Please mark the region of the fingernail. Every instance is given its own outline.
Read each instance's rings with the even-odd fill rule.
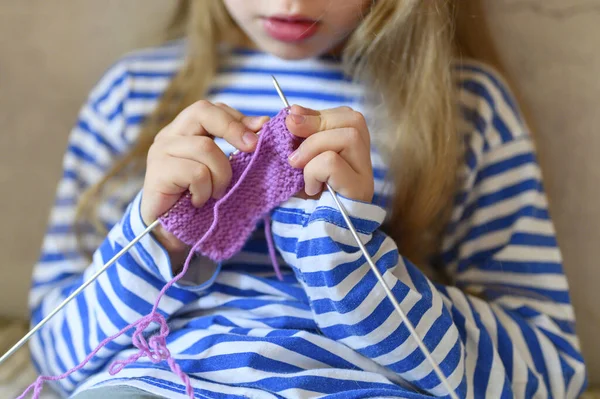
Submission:
[[[299,124],[303,123],[305,120],[306,119],[305,116],[296,114],[290,114],[291,117],[294,122],[294,123]]]
[[[242,137],[243,142],[247,145],[249,146],[253,146],[257,141],[257,135],[251,132],[245,132]]]
[[[298,157],[299,153],[299,149],[297,149],[291,153],[288,158],[290,162],[294,162]]]
[[[293,104],[301,110],[305,112],[310,112],[313,110],[311,109],[297,104]]]

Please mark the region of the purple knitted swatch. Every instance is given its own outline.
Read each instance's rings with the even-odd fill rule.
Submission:
[[[232,180],[226,195],[218,201],[211,200],[200,208],[194,208],[187,194],[182,197],[174,208],[161,218],[161,222],[166,229],[192,247],[180,273],[162,288],[150,313],[102,341],[80,364],[58,376],[39,376],[17,399],[22,399],[33,389],[32,399],[38,399],[45,381],[55,381],[63,379],[84,367],[102,347],[133,328],[132,344],[140,350],[126,359],[113,362],[109,368],[109,374],[115,375],[128,365],[145,356],[153,363],[166,361],[172,372],[179,376],[185,385],[188,397],[194,399],[194,392],[189,378],[178,365],[166,345],[166,339],[170,331],[165,318],[157,311],[160,301],[168,289],[185,275],[196,251],[216,261],[227,259],[240,250],[262,217],[265,221],[265,230],[271,258],[279,276],[267,213],[303,188],[303,175],[301,170],[291,168],[286,159],[300,141],[286,129],[285,120],[288,110],[284,109],[263,126],[256,149],[252,154],[240,153],[234,156],[231,161],[233,172]],[[147,340],[143,333],[152,322],[159,325],[158,331]]]
[[[183,196],[180,200],[161,220],[163,227],[183,242],[191,246],[199,241],[209,229],[215,216],[220,218],[211,233],[198,247],[198,252],[214,261],[226,260],[239,252],[255,228],[258,221],[266,216],[271,209],[288,199],[303,188],[303,170],[291,168],[286,157],[295,149],[300,141],[288,131],[284,121],[288,111],[284,109],[262,127],[256,150],[252,153],[238,153],[231,159],[232,179],[225,196],[218,201],[211,199],[199,209],[192,205],[189,192]]]

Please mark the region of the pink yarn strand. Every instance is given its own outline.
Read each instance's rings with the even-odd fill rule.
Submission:
[[[117,333],[105,339],[77,366],[58,376],[40,376],[16,399],[24,399],[31,389],[33,389],[32,399],[38,399],[45,381],[57,381],[65,378],[84,367],[105,345],[117,338],[132,328],[137,327],[132,337],[132,344],[140,351],[124,360],[117,360],[110,365],[109,370],[110,375],[116,375],[128,365],[145,356],[154,363],[166,360],[170,368],[185,384],[187,395],[192,399],[194,398],[194,392],[189,377],[183,372],[170,353],[166,345],[166,338],[170,332],[165,319],[157,310],[160,302],[166,291],[170,288],[186,274],[195,251],[216,227],[219,219],[219,205],[223,199],[214,206],[214,218],[210,227],[198,242],[196,242],[189,252],[181,272],[171,280],[162,288],[150,313],[137,321],[125,327]],[[159,323],[159,333],[153,336],[147,341],[142,332],[153,322]],[[231,189],[224,198],[228,196],[238,188],[255,158],[253,157],[244,174]],[[255,152],[257,154],[261,144],[260,139]]]
[[[270,223],[270,219],[269,215],[264,217],[265,233],[269,254],[272,263],[276,274],[279,280],[283,282],[283,276],[281,272],[279,264],[277,260],[277,256],[275,252],[275,247],[272,236],[271,232]]]
[[[137,327],[132,337],[132,344],[140,351],[124,360],[117,360],[113,362],[109,368],[109,374],[114,375],[120,372],[126,366],[136,361],[142,357],[146,357],[154,363],[166,360],[172,371],[185,383],[187,395],[192,399],[194,398],[194,392],[189,378],[176,363],[166,345],[166,338],[169,333],[168,325],[165,319],[157,310],[158,305],[166,291],[170,287],[181,278],[186,273],[193,255],[193,251],[190,251],[183,267],[182,271],[163,287],[157,298],[154,308],[150,313],[137,321],[127,326],[114,335],[106,338],[77,366],[58,376],[41,376],[22,393],[17,399],[24,399],[30,390],[34,389],[32,399],[38,399],[43,387],[44,381],[55,381],[63,379],[82,368],[107,344],[120,336],[132,328]],[[144,330],[153,322],[159,323],[159,333],[153,336],[148,340],[143,336]]]
[[[38,399],[43,387],[44,382],[61,380],[80,370],[108,343],[135,327],[132,337],[132,343],[139,351],[123,360],[116,360],[109,367],[109,374],[114,375],[120,372],[128,365],[145,357],[155,364],[165,360],[173,373],[180,377],[186,388],[186,393],[191,399],[195,398],[193,388],[189,377],[176,362],[167,347],[166,339],[170,332],[166,319],[158,311],[158,307],[162,298],[168,290],[186,274],[194,254],[203,243],[213,232],[218,224],[220,217],[220,208],[223,203],[236,192],[255,163],[264,140],[264,135],[260,135],[256,148],[250,159],[249,163],[242,173],[240,177],[223,198],[216,202],[213,211],[213,219],[209,228],[191,248],[180,273],[164,285],[157,297],[151,312],[135,322],[130,324],[115,334],[106,338],[78,365],[58,376],[40,376],[16,399],[23,399],[33,389],[32,399]],[[266,238],[270,257],[278,279],[283,280],[276,254],[270,227],[270,219],[268,215],[264,217]],[[146,339],[142,333],[153,323],[157,323],[159,328],[157,333]]]

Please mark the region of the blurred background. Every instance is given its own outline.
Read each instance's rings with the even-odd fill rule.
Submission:
[[[31,269],[37,258],[56,184],[61,174],[61,163],[68,135],[79,110],[93,84],[116,59],[132,49],[160,43],[175,5],[175,1],[155,0],[78,0],[29,1],[0,0],[0,191],[0,214],[3,224],[0,230],[0,315],[6,321],[27,319],[27,296]],[[593,387],[600,385],[600,352],[597,348],[597,337],[600,332],[600,264],[600,131],[600,53],[597,46],[600,33],[600,0],[484,0],[484,10],[500,57],[530,115],[538,139],[537,143],[548,193],[575,305],[579,331]],[[17,340],[22,329],[12,326],[0,331],[0,352]],[[0,379],[8,377],[9,371],[0,369]],[[28,383],[32,381],[29,374],[19,374]]]

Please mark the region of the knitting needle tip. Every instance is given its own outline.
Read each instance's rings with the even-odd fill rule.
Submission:
[[[271,75],[273,83],[277,92],[280,97],[286,108],[288,108],[291,106],[290,105],[287,99],[283,93],[276,79],[273,75]]]
[[[272,74],[271,77],[276,90],[281,99],[285,105],[286,109],[290,107],[289,103],[282,91],[276,79]],[[237,149],[229,155],[229,159],[230,161],[233,157],[233,156],[237,155],[240,151],[241,150]],[[260,134],[260,131],[259,133],[256,134]]]

